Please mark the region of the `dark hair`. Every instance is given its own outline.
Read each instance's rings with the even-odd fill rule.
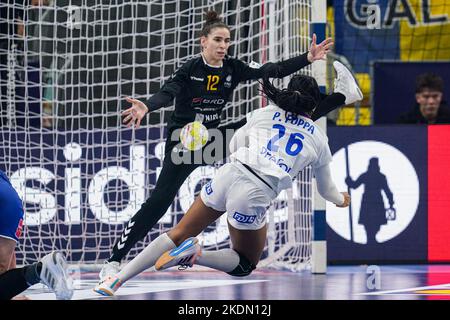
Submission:
[[[296,114],[302,114],[311,115],[314,110],[320,102],[320,91],[316,80],[312,77],[305,75],[296,75],[290,79],[287,90],[286,88],[281,90],[277,88],[266,78],[264,78],[262,83],[263,91],[270,100],[271,100],[282,109]]]
[[[416,93],[419,93],[425,90],[425,89],[429,89],[435,91],[443,92],[444,82],[443,84],[443,79],[439,76],[435,74],[431,73],[425,73],[418,76],[417,75],[416,82]]]
[[[203,36],[207,37],[213,28],[225,28],[229,30],[230,32],[230,30],[229,26],[225,24],[220,16],[217,12],[213,11],[209,11],[205,13],[205,23],[201,31],[201,36]]]

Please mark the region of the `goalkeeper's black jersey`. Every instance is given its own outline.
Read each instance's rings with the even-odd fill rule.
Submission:
[[[300,56],[276,63],[267,63],[261,66],[255,65],[249,65],[237,59],[226,56],[221,67],[213,67],[206,64],[201,55],[188,61],[177,70],[165,83],[161,89],[146,102],[150,112],[169,105],[175,97],[175,109],[169,124],[169,128],[181,127],[190,122],[196,120],[200,121],[208,128],[217,127],[220,123],[222,110],[232,97],[233,91],[240,82],[263,78],[263,76],[281,78],[295,72],[309,64],[306,53]]]

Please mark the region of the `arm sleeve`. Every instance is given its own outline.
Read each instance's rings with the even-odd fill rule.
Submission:
[[[330,149],[328,143],[328,139],[326,135],[323,135],[321,144],[319,144],[318,149],[319,147],[317,159],[312,163],[312,167],[314,168],[318,168],[329,164],[332,160],[331,150]]]
[[[148,106],[150,112],[168,106],[172,102],[175,97],[188,82],[189,78],[189,67],[185,64],[177,70],[164,84],[160,90],[147,100],[143,102]]]
[[[340,193],[338,191],[331,177],[330,169],[328,164],[314,169],[314,172],[317,184],[317,188],[320,195],[326,200],[338,205],[344,204],[344,196]]]
[[[253,80],[260,79],[264,77],[278,78],[282,78],[286,76],[296,72],[302,68],[310,64],[310,63],[307,59],[307,52],[299,56],[283,61],[274,63],[270,62],[265,64],[261,66],[249,65],[239,60],[238,70],[240,70],[239,82],[249,80]]]
[[[315,121],[321,117],[325,115],[339,107],[344,105],[345,103],[345,97],[343,94],[339,93],[332,93],[331,95],[321,94],[321,101],[319,105],[314,111],[311,117],[312,120]]]

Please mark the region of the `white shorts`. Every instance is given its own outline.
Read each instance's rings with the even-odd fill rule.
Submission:
[[[205,205],[217,211],[227,212],[228,222],[235,228],[241,230],[258,230],[265,226],[266,222],[266,211],[276,194],[255,177],[251,177],[240,168],[241,165],[237,163],[227,163],[220,168],[213,179],[201,189],[201,198]]]

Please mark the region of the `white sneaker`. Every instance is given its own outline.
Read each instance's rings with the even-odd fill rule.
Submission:
[[[110,262],[106,261],[105,261],[103,266],[99,274],[100,282],[98,283],[100,283],[104,281],[109,277],[116,275],[120,270],[120,263],[115,261]]]
[[[115,292],[121,287],[122,283],[120,279],[116,276],[110,276],[102,282],[97,285],[93,290],[94,290],[94,292],[98,293],[104,296],[114,296]]]
[[[51,289],[55,294],[57,299],[64,300],[70,300],[73,295],[73,282],[72,278],[68,275],[67,270],[67,264],[66,260],[64,256],[61,252],[53,252],[48,254],[41,259],[42,267],[40,275],[41,282]]]
[[[167,251],[156,261],[155,266],[155,270],[161,270],[169,268],[173,266],[180,265],[179,270],[185,269],[189,267],[192,267],[197,257],[201,255],[201,247],[198,243],[198,238],[192,237],[186,240],[179,246],[171,250]]]
[[[348,105],[363,99],[363,95],[357,83],[352,74],[343,64],[338,61],[334,61],[333,64],[337,74],[337,77],[335,81],[335,85],[334,92],[342,93],[345,97],[345,105]]]

